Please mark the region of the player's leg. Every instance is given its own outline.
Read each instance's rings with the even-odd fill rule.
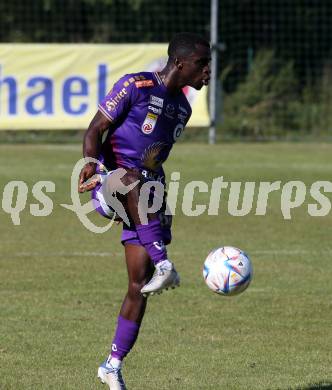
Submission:
[[[126,388],[121,373],[121,369],[122,361],[134,345],[138,335],[143,316],[145,311],[147,300],[140,292],[141,289],[151,277],[154,268],[146,251],[137,240],[137,244],[125,243],[125,251],[128,275],[128,290],[122,305],[118,319],[115,335],[113,340],[111,353],[108,358],[99,368],[98,375],[102,381],[107,383],[112,390],[122,390]]]
[[[169,229],[170,236],[170,226],[165,229],[162,225],[161,215],[164,215],[164,210],[160,210],[156,213],[147,214],[148,224],[143,224],[140,217],[139,206],[140,198],[141,194],[139,186],[136,186],[128,193],[123,201],[124,206],[132,221],[136,231],[137,237],[148,253],[155,267],[155,272],[151,280],[142,288],[141,293],[147,295],[158,293],[165,289],[174,288],[179,285],[180,279],[173,263],[169,260],[167,255],[166,244],[171,241],[165,239],[165,230]],[[127,174],[122,179],[124,184],[128,186],[140,179],[140,173],[134,170],[127,170]],[[140,186],[145,181],[141,179]],[[147,192],[148,196],[151,196],[151,192]],[[165,194],[158,195],[165,198]],[[164,208],[166,207],[164,199]]]
[[[156,293],[161,293],[164,289],[168,290],[170,288],[174,289],[176,287],[180,285],[180,279],[179,275],[176,270],[174,265],[171,261],[167,259],[167,260],[158,262],[155,266],[155,271],[152,277],[146,285],[142,288],[141,293],[146,296],[155,294]],[[153,242],[153,245],[158,248],[159,246],[168,245],[171,241],[171,233],[172,215],[165,215],[165,209],[166,205],[164,204],[164,209],[158,211],[157,216],[160,223],[161,229],[162,238],[161,242]]]
[[[131,222],[130,224],[139,242],[146,250],[151,260],[155,267],[155,272],[152,279],[142,288],[141,293],[147,295],[161,292],[164,289],[178,286],[180,280],[173,264],[168,258],[165,244],[164,229],[161,225],[160,214],[148,214],[148,224],[142,224],[139,211],[140,193],[141,187],[145,180],[141,174],[137,169],[127,169],[127,173],[121,178],[121,183],[128,187],[138,182],[126,195],[117,194],[118,199],[121,201]],[[115,212],[107,205],[107,201],[104,198],[103,191],[100,184],[92,194],[96,210],[101,214],[109,218]],[[103,185],[108,186],[109,193],[113,193],[117,182],[116,176],[113,176],[114,182],[112,180],[112,174],[109,178]]]
[[[121,316],[129,320],[141,323],[145,310],[147,301],[140,292],[141,289],[152,276],[154,269],[149,256],[144,247],[137,244],[125,243],[125,249],[128,277],[128,290],[122,305],[120,313]]]

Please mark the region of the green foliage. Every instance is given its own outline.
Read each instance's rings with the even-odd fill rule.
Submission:
[[[258,53],[244,82],[239,84],[235,92],[225,96],[224,106],[225,112],[225,120],[224,127],[225,131],[231,132],[235,135],[257,137],[264,137],[274,135],[278,135],[283,129],[292,130],[296,129],[297,125],[295,113],[291,108],[293,103],[297,98],[298,82],[296,79],[293,68],[293,64],[289,62],[285,64],[277,60],[272,51],[262,51]]]
[[[331,109],[332,97],[332,64],[329,60],[324,67],[322,77],[302,88],[295,74],[292,61],[285,63],[276,58],[272,51],[261,51],[257,55],[245,80],[239,84],[235,92],[227,94],[224,98],[224,121],[221,131],[225,136],[240,137],[245,137],[253,139],[267,139],[308,134],[315,136],[330,136],[332,132],[332,113]],[[225,80],[231,70],[227,68],[222,76]]]
[[[61,42],[76,43],[80,42],[95,43],[161,42],[166,42],[179,30],[191,31],[209,36],[209,8],[205,0],[187,1],[182,4],[174,0],[161,0],[157,2],[149,0],[72,0],[68,1],[62,0],[36,0],[30,3],[19,0],[8,1],[0,0],[0,42]]]
[[[331,109],[332,99],[332,64],[329,60],[324,67],[321,79],[316,82],[306,86],[303,91],[301,101],[296,102],[296,106],[298,114],[297,116],[299,127],[317,136],[326,135],[332,135],[332,113]]]

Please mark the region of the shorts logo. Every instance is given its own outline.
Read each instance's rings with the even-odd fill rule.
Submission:
[[[140,81],[136,81],[135,84],[137,88],[148,87],[153,87],[154,85],[154,84],[153,80],[142,80]]]
[[[158,107],[163,108],[163,105],[164,99],[158,97],[153,95],[150,95],[150,104],[154,105]]]
[[[158,115],[148,112],[148,113],[143,123],[141,128],[143,133],[145,134],[149,134],[152,133],[155,127],[158,117]]]
[[[154,245],[156,249],[161,251],[165,249],[165,246],[163,241],[161,240],[159,241],[157,241],[153,242],[153,246]]]

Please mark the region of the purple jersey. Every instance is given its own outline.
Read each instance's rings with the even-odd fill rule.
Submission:
[[[113,88],[99,105],[99,109],[111,122],[110,130],[102,148],[102,158],[107,168],[112,169],[119,167],[138,168],[154,174],[163,176],[162,163],[166,160],[173,145],[181,134],[191,115],[191,108],[183,92],[175,95],[170,94],[157,73],[143,72],[126,75],[116,82]]]

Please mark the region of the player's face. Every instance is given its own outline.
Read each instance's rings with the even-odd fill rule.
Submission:
[[[200,45],[196,45],[196,51],[187,58],[183,63],[183,75],[186,80],[188,85],[198,90],[202,88],[204,85],[208,85],[210,78],[210,69],[211,53],[210,48]]]

